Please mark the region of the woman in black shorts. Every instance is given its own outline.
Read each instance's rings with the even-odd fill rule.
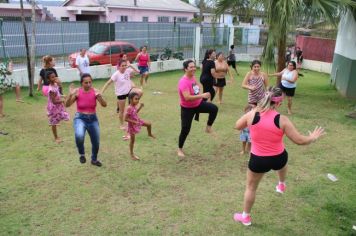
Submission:
[[[226,75],[229,74],[230,80],[231,83],[233,80],[233,78],[228,66],[225,60],[224,54],[221,52],[219,52],[216,57],[218,59],[216,60],[215,61],[215,69],[217,78],[216,78],[214,86],[215,86],[218,94],[219,104],[223,103],[222,102],[222,97],[224,88],[226,85]]]
[[[257,107],[244,115],[236,122],[236,127],[239,131],[249,126],[251,141],[251,154],[248,166],[246,186],[244,197],[243,213],[235,213],[233,218],[236,222],[240,222],[245,225],[251,225],[250,211],[254,203],[258,185],[265,173],[272,169],[277,171],[279,182],[276,187],[277,193],[284,193],[286,189],[285,181],[287,170],[288,155],[283,142],[283,136],[285,135],[293,142],[299,145],[306,145],[316,141],[321,136],[324,134],[324,129],[320,127],[316,127],[313,132],[310,132],[308,136],[301,135],[289,119],[285,116],[280,114],[275,110],[281,105],[283,98],[282,92],[280,88],[269,88],[264,98],[259,102]]]

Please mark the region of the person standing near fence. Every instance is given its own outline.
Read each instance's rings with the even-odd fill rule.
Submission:
[[[234,45],[231,45],[230,47],[229,54],[227,58],[227,62],[228,66],[232,66],[232,67],[234,70],[236,74],[236,75],[240,75],[239,74],[236,68],[236,58],[235,54]]]
[[[295,56],[296,54],[297,60],[297,70],[300,70],[301,66],[302,68],[303,56],[303,52],[300,47],[296,47]]]
[[[75,101],[77,104],[77,111],[74,118],[73,123],[73,129],[74,127],[76,145],[80,156],[79,159],[80,163],[84,164],[86,162],[84,144],[84,140],[86,131],[88,132],[91,140],[92,148],[91,164],[99,167],[103,164],[97,160],[100,142],[100,133],[99,122],[96,113],[97,100],[103,108],[107,106],[106,102],[103,98],[99,90],[92,87],[92,78],[90,74],[83,74],[80,80],[81,88],[74,88],[74,84],[71,84],[70,87],[69,95],[66,101],[66,107],[71,106]]]
[[[242,88],[247,89],[249,90],[248,97],[248,103],[254,106],[257,106],[258,102],[262,99],[263,99],[265,94],[265,90],[268,85],[268,77],[266,73],[261,72],[261,62],[258,60],[254,60],[251,64],[251,71],[247,73],[242,83]]]
[[[285,135],[293,142],[299,145],[307,145],[319,139],[324,133],[324,129],[318,126],[307,136],[300,134],[291,121],[286,116],[280,115],[277,111],[283,100],[282,89],[274,87],[275,88],[269,88],[264,97],[256,108],[242,116],[236,123],[235,127],[239,130],[249,127],[251,140],[251,150],[250,159],[248,164],[246,185],[244,197],[243,212],[234,214],[233,219],[247,226],[251,224],[251,218],[250,213],[255,200],[257,188],[259,183],[264,175],[272,169],[277,171],[279,181],[276,187],[276,192],[283,194],[286,190],[286,185],[285,183],[287,171],[288,154],[283,143],[283,136]]]
[[[220,105],[222,102],[223,91],[225,86],[226,86],[226,75],[228,74],[230,78],[230,82],[233,82],[233,77],[231,73],[228,65],[225,60],[224,54],[221,52],[220,51],[217,55],[217,60],[215,60],[215,68],[217,77],[214,85],[217,89],[218,97],[218,101]]]
[[[217,75],[215,67],[215,63],[214,61],[216,57],[216,54],[214,49],[208,49],[205,54],[202,64],[201,72],[200,81],[203,86],[203,93],[209,92],[210,94],[210,102],[214,99],[216,92],[214,88],[215,80],[217,77]],[[206,98],[204,98],[204,100],[209,100]]]
[[[23,102],[21,98],[20,91],[20,86],[19,84],[14,82],[11,78],[8,77],[9,74],[10,76],[13,70],[12,62],[10,61],[11,62],[7,63],[0,62],[0,118],[4,117],[5,115],[3,111],[3,95],[6,91],[11,89],[15,87],[16,98],[16,102]]]
[[[77,55],[76,60],[76,65],[79,72],[80,77],[84,74],[90,74],[90,62],[89,58],[86,54],[86,49],[82,48],[84,49],[81,49],[79,55]]]
[[[142,88],[145,82],[146,84],[149,76],[150,63],[151,64],[150,60],[150,56],[148,52],[147,51],[147,46],[142,46],[141,51],[136,57],[135,60],[138,64],[138,68],[140,72],[141,77],[140,80],[140,84]]]
[[[210,98],[211,94],[207,92],[200,94],[200,90],[199,86],[196,81],[195,76],[196,68],[195,64],[193,60],[188,60],[183,62],[183,66],[185,73],[178,83],[178,91],[180,99],[181,113],[181,131],[179,137],[179,139],[177,155],[182,158],[186,156],[183,151],[183,146],[188,135],[190,131],[193,118],[194,116],[197,121],[199,113],[209,113],[206,129],[207,134],[212,132],[212,126],[216,118],[218,112],[218,108],[215,104],[202,100]]]

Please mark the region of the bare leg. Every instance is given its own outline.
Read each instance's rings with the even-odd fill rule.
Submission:
[[[16,97],[16,101],[19,102],[23,102],[21,96],[21,89],[19,84],[16,84],[15,91]]]
[[[288,114],[291,115],[292,113],[292,108],[291,110],[292,104],[292,97],[288,96],[287,95],[288,103]]]
[[[124,117],[125,105],[126,99],[124,100],[118,100],[117,102],[119,109],[119,115],[120,125],[120,129],[125,129],[124,124]]]
[[[254,203],[256,195],[256,192],[258,185],[264,174],[265,173],[255,173],[248,169],[247,172],[246,188],[244,196],[244,212],[249,214]]]
[[[206,133],[212,133],[213,131],[212,130],[212,126],[208,126],[207,124],[206,128],[205,132],[206,130]]]
[[[287,170],[288,169],[286,164],[283,168],[277,171],[278,177],[280,182],[285,182],[286,178]]]
[[[54,134],[55,142],[59,143],[62,142],[60,138],[58,136],[57,131],[57,127],[56,129],[57,125],[51,125],[53,136]]]
[[[131,134],[130,143],[129,145],[131,158],[133,160],[139,160],[139,157],[136,156],[133,151],[135,140],[135,134]]]
[[[219,104],[222,104],[223,88],[224,89],[223,87],[218,87],[218,94],[219,100]]]
[[[151,128],[152,130],[152,124],[149,122],[144,121],[143,126],[147,127],[148,136],[154,138],[156,137],[152,134]]]
[[[144,75],[146,85],[147,83],[147,82],[149,75],[150,74],[146,73]]]
[[[251,150],[251,143],[249,142],[247,142],[246,152],[250,152]]]
[[[144,77],[144,75],[141,75],[140,80],[141,89],[143,87]]]
[[[246,147],[246,143],[244,140],[242,143],[242,151],[240,152],[240,156],[241,155],[245,154]]]
[[[4,117],[5,116],[3,112],[3,95],[0,95],[0,118]]]

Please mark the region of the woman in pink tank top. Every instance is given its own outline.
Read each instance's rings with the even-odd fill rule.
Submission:
[[[279,88],[269,88],[264,97],[255,108],[241,117],[236,123],[236,129],[241,130],[249,126],[251,138],[251,153],[247,173],[246,187],[244,197],[243,213],[235,213],[233,217],[236,222],[240,222],[245,225],[251,225],[251,220],[250,211],[254,203],[258,185],[264,174],[272,169],[277,171],[279,182],[276,187],[277,193],[284,193],[286,189],[285,181],[287,172],[287,167],[288,155],[283,142],[283,136],[285,135],[293,142],[300,145],[306,145],[315,141],[324,134],[324,129],[318,126],[307,136],[300,134],[289,119],[285,116],[279,114],[276,110],[281,104],[283,99],[282,90]]]
[[[79,159],[80,163],[84,164],[86,162],[84,144],[85,132],[87,131],[89,134],[92,146],[91,164],[99,167],[102,166],[101,162],[97,160],[98,150],[99,152],[100,136],[100,132],[98,119],[96,113],[96,103],[97,101],[104,107],[108,106],[106,102],[103,98],[99,90],[92,87],[92,77],[88,74],[83,74],[80,80],[82,87],[78,88],[74,88],[73,84],[70,85],[70,93],[66,103],[67,108],[75,102],[77,103],[77,111],[74,118],[73,125],[75,133],[75,139],[77,148],[80,156]]]
[[[142,46],[141,51],[142,52],[138,53],[135,60],[138,64],[138,68],[140,72],[141,77],[140,80],[140,84],[142,88],[144,86],[144,80],[146,84],[149,76],[150,60],[150,56],[147,52],[147,46]]]

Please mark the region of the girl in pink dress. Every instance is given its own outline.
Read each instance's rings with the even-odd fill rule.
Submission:
[[[125,116],[125,121],[128,122],[128,126],[127,131],[130,135],[130,154],[132,159],[135,160],[139,160],[139,157],[135,155],[133,151],[135,140],[135,135],[140,132],[142,126],[148,127],[147,128],[149,138],[150,137],[155,138],[151,131],[151,123],[143,120],[138,117],[138,113],[144,105],[142,102],[139,106],[140,95],[139,94],[135,92],[131,92],[129,95],[129,100],[130,104],[127,109]]]
[[[55,73],[53,72],[47,72],[47,79],[48,79],[50,83],[48,87],[48,94],[47,113],[49,120],[49,124],[52,128],[52,131],[56,142],[60,144],[61,140],[58,136],[57,131],[57,125],[63,120],[68,121],[69,119],[69,115],[65,110],[64,103],[65,99],[61,96],[57,82],[58,78],[57,78]]]

